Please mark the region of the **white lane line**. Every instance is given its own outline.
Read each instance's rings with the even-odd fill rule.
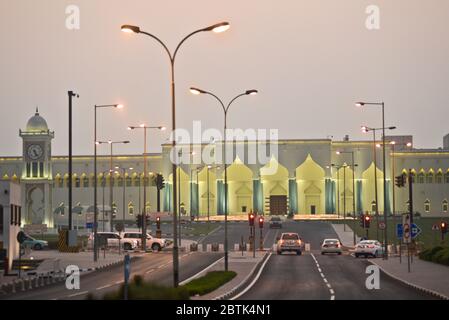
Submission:
[[[147,274],[151,273],[155,271],[155,269],[152,269],[148,270],[144,273]]]
[[[191,277],[179,283],[181,286],[187,283],[196,278],[201,274],[205,272],[210,269],[221,261],[224,260],[224,257],[221,258],[217,260],[207,267]]]
[[[235,300],[242,296],[243,295],[253,287],[254,285],[258,280],[265,266],[271,257],[272,255],[272,253],[268,253],[270,254],[261,267],[258,273],[251,283],[240,293],[237,295],[231,298],[230,300]]]
[[[331,295],[330,300],[335,300],[335,292],[332,288],[332,287],[322,271],[316,258],[312,252],[311,255],[315,262],[322,278],[323,278],[323,280],[327,286]]]
[[[117,285],[120,284],[124,282],[125,281],[121,280],[114,283]]]
[[[96,290],[102,290],[108,288],[112,286],[112,284],[107,284],[107,285],[96,288]]]
[[[88,292],[89,291],[84,291],[82,292],[77,293],[69,295],[68,296],[69,298],[78,296],[87,294]]]

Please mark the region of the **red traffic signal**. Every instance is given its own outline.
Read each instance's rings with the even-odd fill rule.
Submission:
[[[444,234],[448,232],[448,224],[444,221],[443,220],[440,224],[440,228],[441,232],[442,233]]]
[[[370,216],[366,215],[364,219],[364,227],[368,229],[369,227],[370,229],[370,223],[371,219]]]
[[[265,218],[261,217],[259,219],[259,227],[262,229],[264,226],[264,219]]]
[[[253,213],[250,213],[249,216],[249,224],[250,226],[254,226],[254,222],[255,216]]]

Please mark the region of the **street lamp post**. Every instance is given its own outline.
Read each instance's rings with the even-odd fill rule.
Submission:
[[[68,226],[70,232],[72,229],[72,195],[73,183],[72,178],[73,174],[72,165],[73,160],[72,153],[72,111],[73,97],[79,98],[79,95],[72,91],[68,91],[69,105],[68,111],[69,115],[68,132],[69,137],[68,146],[69,159],[68,162],[69,187],[68,194]]]
[[[143,252],[146,252],[146,233],[147,228],[146,219],[146,200],[147,170],[147,130],[154,129],[161,130],[159,131],[164,131],[166,128],[162,126],[147,126],[144,124],[137,126],[127,126],[130,131],[139,129],[143,130],[144,136],[144,143],[143,160],[144,164],[143,192],[143,209],[140,213],[142,216],[142,240],[141,238]],[[139,179],[139,200],[140,198],[140,177]],[[139,208],[141,208],[140,205],[140,199],[139,202]]]
[[[114,141],[108,140],[110,141],[99,141],[96,143],[100,145],[103,144],[109,144],[110,146],[110,177],[109,181],[110,193],[110,208],[111,212],[110,219],[110,231],[113,232],[113,208],[112,210],[113,204],[113,154],[113,145],[118,144],[128,144],[131,142],[129,141]]]
[[[352,173],[352,180],[353,204],[353,230],[353,243],[355,246],[356,242],[355,223],[356,212],[355,197],[355,168],[357,165],[354,161],[354,151],[337,151],[337,155],[343,154],[348,153],[346,154],[351,154],[351,158],[352,162],[351,161]]]
[[[218,33],[228,30],[230,26],[228,22],[222,22],[205,28],[197,30],[189,34],[181,40],[172,54],[164,42],[156,36],[150,33],[141,30],[139,26],[125,25],[121,27],[121,31],[128,33],[144,34],[156,40],[164,49],[168,56],[170,61],[171,81],[171,97],[172,105],[171,103],[172,113],[172,133],[175,134],[176,126],[176,114],[175,91],[175,62],[178,51],[184,42],[189,38],[198,33],[211,31]],[[176,181],[176,174],[177,166],[176,162],[173,162],[172,172],[173,176],[173,232],[174,241],[173,246],[173,273],[174,287],[178,287],[179,283],[179,262],[177,236],[177,212]],[[172,140],[172,144],[173,152],[175,152],[176,146],[175,136]]]
[[[339,170],[340,168],[341,170],[342,166],[334,164],[332,164],[331,163],[330,168],[336,168],[337,172],[337,208],[337,215],[339,219],[340,217],[340,196],[339,187],[340,183]],[[344,232],[345,230],[345,223],[344,225]]]
[[[398,127],[394,126],[378,128],[373,128],[365,126],[362,126],[362,132],[366,133],[373,132],[373,147],[374,167],[375,191],[376,221],[377,239],[379,239],[379,207],[378,203],[377,180],[377,154],[376,147],[377,149],[376,138],[376,132],[382,130],[383,134],[383,141],[385,141],[385,130],[394,130]],[[387,231],[387,221],[386,202],[387,204],[386,198],[387,194],[386,189],[386,174],[385,157],[383,160],[383,175],[384,187],[383,191],[384,205],[384,221],[385,227],[383,231],[384,233],[384,258],[388,259],[388,254]],[[385,145],[382,146],[385,152]]]
[[[381,131],[382,129],[383,157],[383,183],[384,191],[383,195],[384,205],[384,221],[385,225],[384,234],[384,259],[388,260],[388,249],[387,226],[387,213],[385,209],[386,208],[387,198],[386,189],[387,185],[386,174],[386,160],[385,129],[386,129],[385,124],[385,104],[382,100],[382,102],[356,102],[356,106],[360,107],[367,106],[380,106],[382,109],[382,126]],[[376,202],[376,208],[378,205]]]
[[[224,244],[225,258],[225,271],[228,271],[228,230],[227,226],[228,206],[227,204],[228,200],[228,194],[227,171],[226,146],[227,140],[227,117],[229,109],[233,103],[239,98],[243,96],[252,95],[258,94],[258,91],[253,89],[245,91],[245,92],[238,95],[231,100],[226,107],[223,102],[218,96],[210,92],[200,89],[192,87],[190,90],[192,94],[197,95],[204,94],[209,95],[215,98],[220,104],[223,110],[224,114],[224,150],[223,154],[224,162],[223,160],[224,168],[224,183],[225,195],[224,200],[225,232],[225,240]]]
[[[108,105],[95,105],[94,108],[94,245],[94,261],[96,262],[98,259],[98,254],[97,234],[98,228],[97,224],[98,220],[97,216],[98,212],[97,199],[97,178],[98,180],[97,173],[97,117],[97,109],[102,108],[111,108],[122,109],[124,105],[118,104],[110,104]]]

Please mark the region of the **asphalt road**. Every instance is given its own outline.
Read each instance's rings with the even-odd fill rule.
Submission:
[[[321,241],[325,238],[338,238],[331,225],[325,222],[307,221],[309,222],[295,222],[285,223],[282,232],[298,232],[303,240],[311,244],[311,252],[298,256],[294,254],[272,255],[269,259],[258,280],[250,290],[240,297],[241,300],[276,300],[280,299],[291,300],[305,300],[310,299],[319,300],[389,300],[404,299],[408,300],[425,299],[436,299],[431,296],[406,286],[382,273],[380,275],[380,290],[368,290],[365,285],[367,277],[366,268],[370,263],[364,259],[356,259],[347,252],[340,256],[336,255],[321,255],[319,250]]]
[[[106,293],[118,289],[123,282],[124,269],[123,265],[118,265],[106,270],[103,270],[82,275],[80,281],[80,290],[72,291],[66,289],[65,282],[59,283],[45,287],[18,293],[11,296],[4,297],[0,296],[0,299],[21,300],[53,300],[57,299],[70,300],[78,300],[85,299],[89,292],[93,294],[96,298],[100,298]],[[137,274],[144,276],[145,280],[150,280],[160,284],[171,286],[173,284],[172,261],[172,257],[171,252],[162,252],[160,253],[151,253],[137,257],[131,261],[131,278]],[[222,257],[214,253],[196,253],[187,254],[180,254],[180,282],[196,274]]]

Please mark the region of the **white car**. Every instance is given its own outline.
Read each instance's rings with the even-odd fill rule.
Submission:
[[[324,239],[321,246],[321,254],[323,255],[329,253],[335,253],[339,255],[343,254],[342,253],[342,246],[339,240],[337,239]]]
[[[378,257],[382,255],[383,255],[383,247],[381,243],[379,241],[375,240],[365,240],[360,242],[356,245],[356,246],[354,254],[356,258],[361,257],[359,256],[370,257],[368,256],[374,257]]]
[[[282,234],[277,243],[277,254],[281,254],[284,252],[296,252],[298,256],[302,254],[302,242],[298,234],[296,233],[282,233]]]
[[[154,251],[160,251],[168,245],[168,241],[166,239],[162,239],[156,238],[147,233],[146,244],[146,248],[150,249]],[[142,233],[138,232],[124,232],[123,235],[123,239],[126,240],[137,240],[140,244],[142,237]]]
[[[102,238],[107,243],[107,247],[111,248],[118,248],[120,243],[120,245],[124,250],[133,250],[139,247],[139,241],[135,239],[123,239],[118,233],[112,232],[97,232],[97,235],[100,246],[102,242]],[[94,234],[92,233],[89,238],[88,241],[90,247],[92,247],[93,246]]]

